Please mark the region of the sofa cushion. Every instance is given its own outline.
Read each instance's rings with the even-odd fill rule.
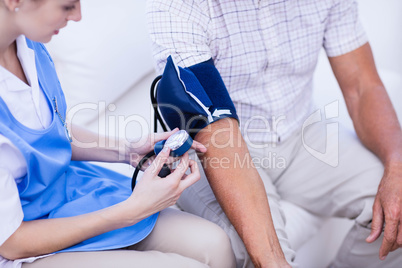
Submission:
[[[71,21],[67,28],[61,30],[59,35],[54,37],[52,41],[47,45],[55,63],[63,89],[64,89],[69,109],[75,107],[74,114],[70,113],[70,119],[76,124],[84,125],[97,119],[98,113],[107,107],[109,103],[113,103],[149,73],[153,71],[153,63],[150,43],[146,28],[145,1],[115,0],[117,1],[96,0],[98,1],[82,1],[82,20],[76,23]]]

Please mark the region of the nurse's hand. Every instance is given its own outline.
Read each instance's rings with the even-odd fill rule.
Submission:
[[[140,218],[145,218],[170,206],[174,205],[184,190],[191,185],[200,179],[200,174],[197,163],[194,161],[189,159],[188,153],[186,153],[180,158],[180,162],[176,169],[171,174],[164,178],[158,177],[158,174],[164,164],[168,162],[170,150],[167,146],[158,155],[152,163],[150,167],[147,168],[144,174],[137,184],[132,194],[128,200],[128,203],[132,205],[137,216],[139,212]],[[186,175],[184,173],[190,168],[190,174]]]
[[[168,139],[172,134],[176,133],[180,129],[176,128],[170,132],[156,133],[152,133],[148,136],[146,141],[139,146],[135,146],[139,143],[133,143],[133,145],[127,152],[125,157],[128,163],[129,163],[133,166],[137,166],[139,162],[145,155],[153,150],[156,143],[160,141]],[[202,144],[194,140],[191,148],[199,152],[204,153],[207,151],[206,147]],[[171,161],[169,159],[168,163]],[[150,166],[151,161],[149,161]]]

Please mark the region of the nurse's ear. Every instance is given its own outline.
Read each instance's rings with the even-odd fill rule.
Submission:
[[[3,0],[5,7],[11,12],[15,12],[16,14],[19,10],[19,9],[23,2],[23,0]]]

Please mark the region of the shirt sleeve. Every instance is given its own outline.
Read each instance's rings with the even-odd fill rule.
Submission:
[[[0,213],[1,217],[0,226],[0,245],[2,245],[17,229],[21,224],[24,216],[15,179],[26,173],[26,163],[20,151],[6,138],[0,134]]]
[[[326,27],[324,35],[324,47],[328,56],[333,57],[342,55],[354,50],[368,42],[367,36],[359,19],[358,12],[358,3],[354,0],[337,0],[330,10],[327,19]]]
[[[174,61],[180,66],[187,67],[209,60],[212,55],[211,51],[208,45],[208,36],[207,32],[209,20],[208,11],[203,9],[193,1],[181,0],[183,1],[167,0],[152,0],[147,2],[147,14],[148,26],[153,48],[153,52],[156,63],[156,68],[158,73],[162,73],[167,58],[170,54]]]

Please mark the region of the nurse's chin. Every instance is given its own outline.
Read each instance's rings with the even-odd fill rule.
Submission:
[[[41,38],[42,39],[37,41],[39,42],[44,43],[46,43],[50,42],[55,34],[54,34]]]

